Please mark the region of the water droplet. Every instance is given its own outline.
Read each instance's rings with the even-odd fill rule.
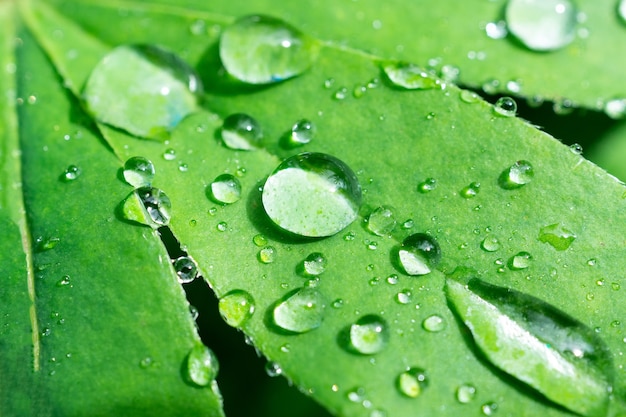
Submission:
[[[136,188],[150,185],[155,175],[155,169],[153,163],[144,157],[136,156],[128,159],[124,164],[123,175],[126,182]]]
[[[367,227],[370,232],[378,236],[388,236],[396,226],[397,223],[393,212],[391,208],[384,206],[380,206],[373,211],[367,218]]]
[[[446,323],[443,318],[437,314],[433,314],[425,319],[422,323],[422,327],[426,330],[430,332],[439,332],[445,329]]]
[[[576,238],[576,234],[562,225],[561,223],[551,224],[540,229],[538,239],[542,242],[547,243],[559,251],[563,251],[569,248]]]
[[[276,362],[268,361],[265,365],[265,370],[266,374],[270,377],[276,377],[281,375],[283,371],[282,370],[281,366],[277,363]]]
[[[509,0],[505,12],[505,18],[509,32],[523,44],[530,49],[536,51],[548,51],[562,48],[570,43],[575,37],[577,18],[577,10],[570,0]]]
[[[83,94],[88,110],[94,117],[100,121],[125,130],[137,136],[161,140],[167,139],[171,130],[175,128],[182,119],[197,109],[197,97],[202,91],[201,81],[190,66],[170,51],[151,45],[123,45],[114,49],[96,65],[86,83]]]
[[[411,290],[407,289],[404,289],[396,294],[395,300],[400,304],[405,305],[411,302],[412,294]]]
[[[604,111],[606,115],[613,119],[623,119],[626,115],[626,98],[619,98],[607,101],[604,106]],[[626,4],[626,0],[621,3]]]
[[[569,146],[571,152],[575,154],[580,155],[583,153],[583,147],[579,144],[577,143],[575,143]]]
[[[221,221],[222,222],[218,222],[217,226],[216,224],[216,229],[221,232],[224,232],[228,230],[228,226],[227,222]]]
[[[522,251],[515,255],[510,258],[508,264],[509,268],[513,270],[519,270],[528,268],[531,265],[532,257],[530,253]]]
[[[480,183],[476,182],[473,182],[469,184],[469,185],[465,187],[459,192],[460,196],[467,199],[476,197],[478,194],[480,190]]]
[[[128,196],[122,203],[122,214],[125,219],[147,225],[156,228],[169,224],[170,219],[171,201],[164,192],[157,188],[151,187],[140,187]]]
[[[517,109],[517,105],[514,99],[510,97],[500,97],[494,105],[494,111],[497,115],[507,117],[511,117],[516,115]]]
[[[238,150],[244,150],[248,151],[257,149],[260,147],[263,136],[261,127],[258,121],[249,115],[242,113],[236,113],[230,115],[224,119],[223,125],[221,131],[221,136],[224,143],[228,148]]]
[[[626,23],[626,0],[621,0],[618,5],[618,9],[617,9],[619,17],[620,17],[623,23]]]
[[[258,254],[258,258],[260,262],[265,264],[269,264],[274,262],[276,258],[276,252],[275,248],[271,246],[268,246],[261,249]]]
[[[263,247],[267,245],[268,243],[268,241],[266,237],[261,234],[258,234],[253,237],[253,243],[258,247]]]
[[[349,232],[345,234],[343,238],[345,242],[346,241],[352,241],[356,238],[356,234],[353,232]]]
[[[230,174],[222,174],[215,178],[208,189],[211,199],[218,203],[225,204],[232,204],[238,201],[241,197],[242,188],[238,179]]]
[[[436,117],[436,113],[433,112],[429,112],[426,117],[427,120],[432,120]]]
[[[374,315],[366,315],[350,326],[349,332],[350,344],[351,349],[363,355],[370,355],[375,354],[381,351],[386,347],[390,336],[389,328],[385,320],[378,316]]]
[[[61,179],[65,182],[70,182],[75,180],[81,175],[82,171],[80,168],[75,165],[69,165],[65,170],[61,176]]]
[[[329,89],[334,85],[335,81],[333,78],[329,78],[324,81],[324,88]]]
[[[255,310],[255,303],[253,297],[247,292],[243,290],[233,290],[219,299],[218,307],[221,316],[226,323],[232,327],[241,328],[253,314]]]
[[[321,237],[333,235],[341,231],[356,219],[361,202],[361,188],[355,174],[345,163],[330,155],[319,153],[302,153],[284,160],[268,178],[263,188],[262,201],[266,212],[271,220],[282,229],[300,236],[313,237]]]
[[[473,385],[469,384],[462,384],[457,388],[456,393],[456,397],[457,401],[463,404],[466,404],[474,400],[476,393],[476,389]]]
[[[496,237],[492,235],[489,235],[485,237],[481,243],[481,248],[486,251],[489,252],[494,252],[498,250],[499,250],[501,245],[499,241]]]
[[[343,87],[341,87],[333,94],[333,98],[336,100],[344,100],[347,96],[348,92],[347,88]]]
[[[154,364],[154,359],[151,357],[150,356],[146,356],[140,360],[139,365],[141,368],[146,369],[150,367]]]
[[[490,403],[486,403],[481,406],[481,411],[484,415],[489,416],[493,415],[497,410],[498,406],[497,403],[493,402],[488,402]]]
[[[362,387],[356,387],[348,392],[347,395],[348,400],[355,403],[361,403],[366,398],[365,395],[365,389]]]
[[[52,334],[52,330],[48,327],[44,327],[42,330],[41,335],[42,337],[46,337],[51,335]]]
[[[41,252],[49,250],[54,249],[60,241],[61,240],[57,237],[51,236],[52,237],[45,238],[41,236],[40,236],[35,239],[35,247],[38,252]]]
[[[403,242],[398,251],[399,262],[404,270],[408,275],[425,275],[431,272],[434,267],[438,264],[441,258],[441,250],[436,240],[428,234],[420,233],[416,233],[406,238]]]
[[[438,78],[424,70],[418,66],[413,64],[400,62],[387,62],[383,64],[383,69],[388,78],[395,86],[406,89],[427,89],[442,88],[443,84]]]
[[[326,305],[323,295],[315,288],[305,287],[290,295],[276,306],[273,311],[273,318],[274,322],[279,328],[292,333],[303,333],[311,331],[319,327],[323,320]]]
[[[502,172],[498,181],[500,186],[505,189],[514,189],[519,188],[531,182],[534,176],[534,170],[532,165],[530,162],[523,160],[519,160]]]
[[[306,275],[311,276],[317,276],[321,274],[325,271],[327,264],[327,260],[322,253],[315,252],[308,255],[303,262],[303,271]]]
[[[400,374],[396,380],[397,387],[400,393],[410,398],[416,398],[420,396],[422,392],[428,385],[428,379],[424,369],[417,367],[413,367]]]
[[[467,103],[475,103],[481,100],[479,95],[472,91],[468,90],[461,90],[460,95],[461,100]]]
[[[181,162],[180,162],[178,166],[178,170],[181,172],[187,172],[189,168],[187,163]]]
[[[419,184],[417,188],[420,193],[427,193],[435,189],[437,185],[437,182],[435,178],[429,177]]]
[[[69,275],[65,275],[57,282],[57,286],[61,287],[66,286],[71,286],[71,282],[70,277]]]
[[[175,159],[176,157],[176,152],[174,149],[170,148],[169,148],[165,150],[162,156],[163,156],[163,159],[170,161]]]
[[[198,270],[197,264],[191,257],[187,256],[183,256],[176,259],[173,263],[174,268],[178,276],[179,281],[182,283],[189,283],[193,281],[196,277]]]
[[[318,41],[304,34],[300,31],[282,20],[267,16],[253,15],[240,18],[225,29],[221,36],[219,48],[221,61],[228,73],[241,81],[252,84],[264,84],[278,82],[299,75],[311,66],[318,56],[320,45]]]
[[[186,372],[186,376],[191,383],[203,387],[209,385],[216,377],[219,369],[219,365],[216,357],[212,351],[207,347],[201,344],[198,344],[192,348],[187,357],[185,370]]]
[[[333,308],[337,309],[342,308],[344,304],[344,300],[340,298],[335,300],[334,300],[331,305]]]
[[[405,229],[409,229],[413,228],[414,224],[414,221],[411,219],[406,219],[402,224],[402,228]]]
[[[364,85],[358,85],[354,87],[353,92],[353,96],[356,98],[361,98],[367,91],[367,87]]]
[[[492,39],[501,39],[506,37],[508,33],[506,22],[501,20],[497,22],[491,22],[487,23],[485,27],[485,31],[488,37]]]
[[[621,286],[619,282],[612,282],[611,286],[612,290],[617,291],[619,291],[621,287]]]
[[[312,140],[316,133],[317,129],[314,123],[306,119],[302,119],[297,122],[292,126],[291,130],[290,139],[290,143],[289,143],[291,147],[302,146],[309,143]]]

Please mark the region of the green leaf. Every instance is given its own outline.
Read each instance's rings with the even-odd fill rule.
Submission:
[[[198,69],[207,89],[201,111],[184,119],[172,132],[169,143],[143,141],[101,123],[96,127],[121,161],[137,155],[152,160],[157,171],[152,185],[166,192],[172,203],[171,230],[197,263],[200,271],[210,284],[235,324],[243,329],[259,350],[287,377],[336,415],[425,415],[476,416],[496,408],[501,415],[564,416],[570,413],[546,401],[521,383],[498,372],[476,354],[449,307],[443,290],[446,274],[461,264],[476,269],[487,282],[507,281],[505,286],[538,298],[597,330],[608,347],[616,372],[611,408],[621,411],[626,395],[624,344],[620,318],[626,315],[622,275],[624,234],[623,185],[552,138],[519,119],[503,116],[487,103],[452,86],[420,91],[404,91],[389,83],[378,63],[393,58],[392,53],[376,56],[326,42],[315,64],[300,76],[265,88],[238,85],[220,71],[217,46],[220,29],[236,17],[158,3],[98,4],[78,3],[58,7],[83,27],[77,26],[42,3],[24,6],[25,19],[65,83],[77,98],[97,61],[120,43],[152,42],[172,49]],[[289,133],[294,123],[306,117],[318,126],[316,137],[301,150],[333,155],[353,170],[364,191],[358,219],[339,233],[324,239],[299,239],[276,228],[264,211],[260,187],[281,162],[300,150],[283,147],[280,138]],[[438,241],[442,254],[438,269],[421,277],[407,276],[397,260],[402,241],[417,233],[426,233]],[[263,149],[247,152],[230,150],[221,142],[220,127],[229,114],[247,112],[261,123],[267,141]],[[311,293],[313,288],[325,302],[287,305],[314,311],[305,327],[284,328],[275,318],[292,294]],[[239,178],[243,197],[233,204],[219,205],[206,195],[211,183],[226,172]],[[380,206],[391,207],[399,225],[387,236],[372,234],[365,219]],[[334,26],[339,21],[328,18],[316,23],[315,13],[345,13],[344,7],[301,9],[289,20],[314,35],[314,24]],[[518,161],[529,161],[535,169],[533,178],[517,188],[501,186],[500,180]],[[560,224],[576,238],[562,251],[539,239],[543,227]],[[415,399],[399,388],[397,381],[422,369],[429,382]],[[302,276],[300,264],[313,253],[322,253],[328,262],[320,277]],[[100,206],[110,215],[128,192],[118,192]],[[101,170],[99,180],[113,188],[123,188],[111,170]],[[243,302],[255,305],[239,310],[222,297],[248,293]],[[251,4],[260,12],[279,13],[278,5]],[[147,232],[145,227],[112,221],[116,228]],[[202,6],[225,10],[238,5],[220,2]],[[418,184],[436,178],[436,186],[427,193]],[[155,266],[154,255],[143,251],[142,264]],[[473,399],[456,394],[468,392],[468,383],[477,388]],[[87,178],[86,165],[77,160],[84,173],[70,187]],[[114,29],[89,16],[118,24]],[[355,30],[360,24],[354,23],[336,30]],[[272,247],[273,258],[259,253]],[[198,20],[206,28],[196,35]],[[519,254],[525,262],[508,262]],[[366,32],[356,40],[371,40]],[[49,37],[60,30],[64,36]]]

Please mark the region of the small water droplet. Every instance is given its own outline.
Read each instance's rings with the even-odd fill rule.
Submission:
[[[314,123],[307,119],[303,119],[298,121],[293,125],[291,129],[290,140],[289,144],[291,147],[302,146],[309,143],[314,137],[316,133],[317,129]]]
[[[308,287],[304,287],[290,295],[276,306],[273,311],[273,321],[280,329],[294,333],[303,333],[311,331],[319,327],[323,320],[326,304],[323,296],[316,288]]]
[[[456,393],[455,392],[457,401],[463,404],[467,404],[474,400],[476,396],[476,388],[471,384],[462,384],[457,388]]]
[[[399,304],[405,305],[411,302],[412,296],[412,291],[408,289],[404,289],[396,294],[395,299]]]
[[[402,224],[402,228],[406,230],[414,227],[414,221],[411,219],[406,219]]]
[[[530,49],[536,51],[548,51],[562,48],[569,44],[575,37],[577,18],[577,10],[570,0],[508,0],[505,12],[505,18],[509,32],[523,44]]]
[[[481,100],[479,95],[472,91],[468,90],[461,90],[460,95],[461,100],[467,103],[475,103]]]
[[[261,263],[268,264],[272,263],[275,261],[276,257],[276,250],[273,246],[268,246],[261,249],[258,254],[258,259]]]
[[[499,21],[487,23],[485,27],[485,31],[488,37],[492,39],[502,39],[506,37],[508,33],[506,22],[502,20]]]
[[[206,23],[204,20],[200,19],[196,19],[190,24],[189,29],[192,34],[198,36],[207,34],[207,30]]]
[[[481,243],[481,248],[486,251],[489,252],[494,252],[498,250],[499,250],[501,245],[499,240],[495,236],[491,235],[489,235],[485,237]]]
[[[611,286],[612,290],[617,291],[619,291],[621,287],[621,286],[619,282],[612,282]]]
[[[156,228],[169,224],[170,219],[171,201],[164,192],[157,188],[151,187],[140,187],[128,196],[122,203],[122,214],[125,219],[147,225]]]
[[[567,115],[572,113],[576,107],[576,104],[570,99],[564,98],[559,100],[555,100],[553,104],[553,110],[556,114],[561,115]]]
[[[361,188],[355,174],[345,163],[330,155],[319,153],[302,153],[285,159],[268,178],[263,188],[262,197],[263,206],[270,219],[281,229],[297,235],[309,237],[321,237],[333,235],[344,229],[358,217],[358,212],[361,202]]]
[[[437,185],[437,182],[435,178],[429,177],[419,184],[417,188],[420,193],[427,193],[435,189]]]
[[[364,85],[358,85],[354,87],[353,92],[353,97],[357,98],[361,98],[367,91],[367,87]]]
[[[443,318],[443,317],[437,314],[433,314],[426,318],[422,323],[422,327],[426,330],[430,332],[439,332],[445,329],[446,323]]]
[[[282,20],[268,16],[258,15],[242,17],[225,29],[221,36],[219,48],[221,61],[228,73],[241,81],[252,84],[266,84],[285,80],[300,74],[310,67],[317,58],[320,47],[320,43]]]
[[[497,410],[498,406],[497,403],[493,402],[489,402],[484,404],[481,406],[481,411],[484,415],[489,416],[493,415]]]
[[[571,152],[575,154],[580,155],[583,153],[583,147],[579,144],[577,143],[575,143],[569,146]]]
[[[366,393],[364,388],[362,387],[356,387],[348,392],[346,395],[349,401],[356,403],[362,403],[362,402],[366,397],[365,398]]]
[[[71,288],[71,280],[69,275],[65,275],[57,282],[57,286],[61,287],[66,286],[70,286]]]
[[[243,290],[233,290],[219,299],[218,307],[221,316],[226,323],[232,327],[241,328],[253,314],[255,310],[255,303],[253,297],[247,292]]]
[[[216,378],[219,368],[219,364],[217,359],[213,352],[207,347],[201,344],[198,344],[192,348],[187,357],[185,370],[186,372],[186,376],[191,383],[203,387],[208,385]]]
[[[82,171],[78,166],[74,165],[69,165],[65,170],[61,176],[61,179],[65,182],[70,182],[75,180],[81,175]]]
[[[517,105],[514,99],[510,97],[500,97],[494,105],[494,111],[497,115],[507,117],[511,117],[516,115],[517,109]]]
[[[242,188],[238,179],[231,174],[222,174],[215,178],[208,188],[209,195],[211,199],[218,203],[225,204],[232,204],[238,201],[241,197]]]
[[[410,398],[416,398],[420,396],[422,392],[428,385],[428,378],[424,369],[417,367],[413,367],[399,374],[397,381],[397,387],[401,394]]]
[[[398,284],[399,280],[399,278],[397,274],[391,274],[386,278],[386,282],[391,285],[395,285]]]
[[[266,374],[270,377],[277,377],[281,375],[283,371],[281,367],[278,363],[272,361],[268,361],[265,365],[265,370]]]
[[[35,247],[38,252],[41,252],[53,249],[57,246],[60,241],[58,237],[53,236],[46,238],[40,236],[35,239]]]
[[[179,281],[182,283],[189,283],[193,281],[196,277],[198,269],[196,262],[189,256],[182,256],[173,261],[173,265],[178,277]]]
[[[480,183],[476,182],[472,182],[461,190],[459,191],[460,196],[466,199],[473,198],[477,196],[480,190]]]
[[[337,309],[342,308],[344,304],[344,300],[340,298],[335,300],[334,300],[331,305],[333,308]]]
[[[91,73],[83,91],[83,96],[88,110],[97,120],[125,130],[130,133],[142,137],[160,140],[167,139],[171,130],[177,126],[180,121],[197,109],[197,97],[202,91],[201,81],[190,66],[170,51],[151,45],[123,45],[114,49],[98,63]]]
[[[221,221],[222,222],[218,222],[218,223],[216,226],[216,230],[220,231],[221,232],[225,232],[228,230],[228,226],[227,222]]]
[[[604,111],[606,115],[613,119],[623,119],[626,115],[626,98],[619,98],[617,99],[613,99],[606,102],[604,106]],[[626,0],[624,0],[623,4],[626,4]]]
[[[542,242],[550,244],[554,248],[559,251],[563,251],[569,248],[570,246],[575,240],[577,236],[574,232],[565,227],[560,223],[550,225],[540,228],[538,239]]]
[[[178,166],[178,170],[181,172],[187,172],[189,168],[187,163],[184,162],[180,162]]]
[[[333,78],[329,78],[324,81],[324,88],[329,89],[335,84],[335,80]]]
[[[127,183],[137,188],[150,185],[155,175],[155,169],[153,163],[146,158],[139,156],[128,158],[124,165],[123,176]]]
[[[426,115],[426,119],[428,120],[432,120],[436,117],[436,113],[432,112],[430,112]]]
[[[267,239],[264,235],[260,234],[258,234],[253,237],[253,243],[258,247],[263,247],[267,245],[268,244],[268,240]]]
[[[500,186],[505,189],[514,189],[519,188],[531,182],[534,176],[534,170],[532,165],[530,162],[523,160],[519,160],[502,172],[498,181]]]
[[[519,270],[528,268],[531,265],[532,257],[530,253],[522,251],[516,254],[509,259],[508,265],[511,270]]]
[[[386,206],[380,206],[370,213],[367,219],[367,229],[372,233],[378,236],[388,236],[396,226],[397,223],[393,212],[391,208]]]
[[[410,63],[398,62],[387,62],[383,64],[383,69],[388,78],[395,86],[406,89],[427,89],[442,88],[443,84],[441,80],[418,66]]]
[[[176,152],[174,149],[170,148],[167,148],[162,155],[164,159],[170,161],[175,159],[176,157]]]
[[[317,276],[321,274],[325,271],[327,264],[327,260],[322,253],[316,252],[310,254],[304,259],[303,264],[303,271],[305,275],[310,276]]]
[[[423,233],[417,233],[405,238],[398,252],[398,256],[400,264],[404,270],[408,275],[425,275],[431,272],[434,267],[438,264],[441,259],[441,250],[436,240],[430,235]]]
[[[42,330],[41,335],[42,337],[46,337],[51,335],[52,331],[49,327],[44,327]]]
[[[260,148],[263,137],[263,133],[260,125],[258,121],[249,115],[242,113],[236,113],[230,115],[224,119],[223,125],[221,131],[221,136],[224,143],[230,149],[251,151]]]
[[[389,329],[387,323],[381,317],[374,315],[366,315],[350,326],[349,335],[351,348],[357,352],[364,355],[370,355],[375,354],[383,350],[387,345],[389,338]]]
[[[356,238],[356,234],[353,232],[349,232],[345,234],[343,238],[345,242],[346,241],[352,241]]]
[[[151,357],[150,356],[146,356],[140,360],[139,365],[141,368],[146,369],[150,367],[154,364],[154,359]]]

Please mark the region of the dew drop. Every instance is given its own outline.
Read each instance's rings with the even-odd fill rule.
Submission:
[[[171,201],[164,192],[157,188],[151,187],[140,187],[128,196],[122,203],[121,209],[123,217],[127,220],[150,226],[156,228],[169,224],[170,219]]]
[[[291,130],[290,139],[290,143],[291,147],[302,146],[309,143],[314,137],[316,133],[317,129],[314,123],[306,119],[302,119],[297,122],[292,126]]]
[[[381,317],[374,315],[366,315],[350,326],[349,335],[351,348],[358,353],[365,355],[370,355],[375,354],[383,350],[388,343],[389,337],[389,329],[387,323]]]
[[[242,188],[238,179],[231,174],[222,174],[215,178],[207,191],[209,191],[210,197],[215,202],[223,204],[232,204],[238,201],[241,197]]]
[[[65,275],[57,282],[57,286],[62,287],[67,286],[71,286],[71,280],[69,275]]]
[[[494,236],[493,235],[489,235],[485,237],[481,243],[481,248],[486,251],[489,252],[494,252],[500,249],[501,245],[499,240]]]
[[[618,7],[617,9],[618,15],[623,23],[626,23],[626,0],[622,0],[618,3]]]
[[[413,367],[400,374],[397,379],[397,387],[401,394],[410,398],[416,398],[420,396],[423,391],[428,385],[428,378],[424,369],[417,367]]]
[[[422,323],[422,327],[426,330],[433,333],[438,332],[444,330],[446,326],[446,322],[444,320],[441,316],[437,314],[433,314],[425,319]]]
[[[61,179],[65,182],[71,182],[75,180],[81,175],[82,171],[80,168],[75,165],[69,165],[64,171],[62,175],[61,174]]]
[[[516,254],[509,259],[508,265],[510,269],[515,270],[519,270],[528,268],[531,265],[532,257],[530,253],[522,251]]]
[[[485,31],[488,37],[492,39],[501,39],[506,37],[508,33],[506,22],[501,20],[497,22],[491,22],[487,23],[485,27]]]
[[[348,93],[348,92],[347,88],[343,87],[341,87],[333,94],[333,98],[336,100],[343,100],[347,97]]]
[[[388,236],[396,226],[397,222],[394,213],[390,207],[380,206],[373,211],[367,218],[367,229],[372,233],[378,236]]]
[[[405,272],[409,275],[425,275],[430,273],[434,267],[438,264],[441,259],[441,250],[436,240],[428,234],[422,233],[416,233],[406,238],[403,242],[398,251],[398,256],[400,264]]]
[[[165,140],[182,119],[197,109],[197,97],[202,91],[201,81],[190,66],[170,51],[151,45],[123,45],[114,49],[95,66],[86,83],[83,94],[88,110],[97,120],[125,130],[134,135],[150,139]]]
[[[548,51],[562,48],[570,43],[575,37],[577,18],[577,10],[570,0],[508,0],[505,12],[505,18],[509,32],[523,44],[533,51]]]
[[[438,78],[416,65],[402,62],[387,62],[383,64],[383,69],[390,82],[395,86],[405,89],[417,89],[421,90],[426,89],[442,88],[443,84]]]
[[[267,245],[268,244],[268,240],[267,239],[264,235],[260,234],[258,234],[253,237],[253,243],[258,247],[263,247]]]
[[[463,404],[469,403],[473,401],[476,395],[476,389],[473,385],[469,384],[461,384],[457,389],[455,394],[457,401]]]
[[[53,236],[46,238],[40,236],[35,239],[35,246],[37,251],[40,252],[47,251],[53,249],[57,246],[60,241],[60,238]]]
[[[619,98],[607,101],[604,106],[604,111],[606,115],[613,119],[623,119],[626,115],[626,98]],[[626,0],[621,3],[626,4]]]
[[[212,351],[207,347],[201,344],[198,344],[192,348],[187,357],[186,364],[186,375],[189,381],[195,385],[203,387],[208,385],[216,378],[219,368],[218,360]]]
[[[228,226],[227,222],[221,221],[222,222],[218,222],[217,226],[216,224],[216,229],[221,232],[225,232],[228,230]]]
[[[162,155],[164,160],[170,161],[175,159],[176,157],[176,152],[174,149],[170,148],[167,148]]]
[[[340,298],[335,300],[334,300],[331,305],[333,308],[337,309],[342,308],[344,304],[344,300]]]
[[[238,150],[244,150],[248,151],[257,149],[260,147],[263,136],[261,127],[258,121],[249,115],[242,113],[236,113],[230,115],[224,119],[223,125],[221,129],[221,136],[224,143],[228,148]]]
[[[315,252],[308,255],[303,262],[303,269],[304,273],[308,276],[316,276],[320,275],[325,271],[327,264],[327,260],[323,254],[318,252]]]
[[[571,152],[577,155],[581,155],[583,152],[583,148],[580,144],[576,143],[573,144],[569,146]]]
[[[243,290],[233,290],[219,299],[218,307],[221,316],[226,323],[232,327],[241,328],[253,314],[255,310],[255,303],[253,297],[247,292]]]
[[[154,364],[154,359],[148,355],[140,360],[139,365],[142,369],[146,369],[150,367]]]
[[[575,240],[577,236],[574,232],[565,227],[560,223],[556,223],[540,228],[538,239],[542,242],[550,244],[554,248],[559,251],[563,251],[569,248],[570,246]]]
[[[517,105],[514,99],[510,97],[500,97],[494,105],[494,111],[497,115],[507,117],[511,117],[516,115],[517,109]]]
[[[319,42],[280,19],[261,15],[253,15],[240,18],[224,30],[220,38],[219,52],[222,63],[229,74],[246,83],[255,84],[265,84],[277,82],[299,75],[311,66],[317,58],[320,47]]]
[[[140,156],[128,158],[124,165],[123,176],[127,183],[137,188],[151,185],[153,179],[155,175],[155,169],[153,163],[149,160]]]
[[[532,165],[530,162],[523,160],[519,160],[502,172],[498,181],[500,186],[505,189],[514,189],[519,188],[531,182],[534,176],[534,170]]]
[[[333,156],[321,153],[302,153],[284,160],[268,178],[263,188],[262,197],[263,206],[270,219],[281,229],[294,234],[307,237],[321,237],[333,235],[344,229],[358,217],[358,212],[361,202],[361,187],[353,171],[343,162]]]
[[[182,256],[173,261],[173,265],[178,277],[179,281],[182,283],[189,283],[193,281],[196,277],[198,270],[197,264],[191,257],[187,256]]]
[[[417,188],[420,193],[427,193],[435,189],[437,185],[437,182],[435,178],[430,177],[426,179],[423,182],[419,183]]]
[[[494,414],[497,410],[498,406],[497,403],[493,402],[489,402],[484,404],[481,406],[481,411],[484,415],[489,416],[494,415]]]
[[[258,254],[258,259],[261,263],[265,264],[269,264],[274,262],[276,258],[276,250],[273,246],[268,246],[261,249]]]
[[[319,327],[323,320],[326,304],[323,296],[316,288],[308,287],[304,287],[290,295],[276,306],[273,311],[273,321],[280,329],[294,333],[303,333],[311,331]]]
[[[469,90],[461,90],[460,95],[460,97],[463,102],[470,103],[475,103],[479,101],[480,101],[480,96],[474,92]]]
[[[460,196],[466,199],[468,199],[473,198],[477,196],[480,190],[480,183],[476,182],[472,182],[461,190],[459,191]]]
[[[407,289],[404,289],[396,294],[395,298],[396,302],[400,304],[405,305],[410,303],[412,298],[412,294],[411,290]]]
[[[282,375],[283,371],[281,367],[278,363],[272,361],[268,361],[265,365],[265,370],[266,374],[270,377],[277,377],[281,375]]]

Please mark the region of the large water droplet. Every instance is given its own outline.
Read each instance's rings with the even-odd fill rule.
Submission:
[[[417,367],[413,367],[400,374],[397,379],[397,386],[400,392],[404,395],[411,398],[417,398],[428,385],[428,379],[424,369]]]
[[[224,143],[228,148],[238,150],[254,150],[260,147],[263,136],[262,128],[256,119],[244,113],[236,113],[230,115],[224,119],[223,125],[221,131],[221,136]]]
[[[137,188],[151,185],[151,183],[155,175],[155,169],[153,163],[149,160],[140,156],[128,158],[124,165],[123,176],[127,183]]]
[[[142,137],[163,140],[169,136],[169,132],[184,118],[197,109],[197,97],[202,91],[201,81],[192,68],[176,55],[159,47],[148,45],[123,45],[114,49],[97,64],[86,83],[83,94],[88,110],[97,120],[125,130],[130,133]]]
[[[219,301],[218,306],[220,314],[226,323],[232,327],[239,328],[243,326],[255,311],[255,303],[253,297],[247,292],[243,290],[233,290],[222,297]]]
[[[441,258],[441,251],[438,243],[432,236],[422,233],[416,233],[406,238],[403,242],[398,251],[398,256],[400,264],[406,273],[410,275],[424,275],[430,273],[434,267],[438,264]]]
[[[276,306],[273,311],[273,319],[275,324],[280,328],[286,331],[294,333],[304,333],[315,329],[319,327],[323,320],[326,303],[324,298],[317,288],[305,287],[292,294],[287,298]]]
[[[552,401],[576,413],[586,416],[605,416],[607,408],[613,375],[611,353],[595,332],[574,318],[541,300],[509,288],[495,286],[472,277],[473,273],[466,271],[459,271],[446,279],[445,293],[455,312],[466,325],[473,337],[476,344],[490,362],[505,372],[532,387]]]
[[[196,262],[189,256],[183,256],[176,259],[173,263],[174,268],[178,276],[179,281],[182,283],[188,283],[193,281],[196,277],[198,269]]]
[[[222,174],[215,178],[213,182],[210,185],[210,196],[215,202],[223,204],[231,204],[237,202],[241,197],[242,188],[238,179],[230,174]]]
[[[626,23],[626,0],[621,0],[618,5],[617,12],[623,23]]]
[[[541,228],[539,234],[538,238],[541,242],[548,243],[557,250],[562,251],[568,249],[575,240],[577,236],[574,232],[568,229],[559,223],[549,225]]]
[[[320,45],[318,41],[304,34],[300,31],[282,20],[267,16],[253,15],[241,18],[224,30],[220,40],[220,57],[223,64],[228,73],[241,81],[252,84],[265,84],[281,81],[298,75],[311,66],[318,56]]]
[[[350,347],[357,352],[361,354],[368,355],[376,354],[384,349],[388,343],[390,331],[385,320],[378,316],[374,315],[366,315],[350,326],[349,334],[350,342]]]
[[[147,225],[156,228],[169,224],[170,218],[171,202],[168,196],[164,192],[157,188],[151,187],[140,187],[128,196],[122,203],[121,209],[123,217],[127,220]]]
[[[383,64],[383,69],[389,80],[396,86],[406,89],[427,89],[442,88],[443,84],[440,79],[416,65],[410,63],[398,62],[387,62]]]
[[[187,357],[186,366],[186,375],[190,382],[199,386],[207,386],[216,378],[219,368],[219,363],[213,352],[207,347],[201,344],[197,344],[190,352]]]
[[[397,223],[393,211],[390,207],[380,206],[373,211],[367,218],[367,228],[372,233],[379,236],[388,236],[394,229]]]
[[[509,32],[515,36],[519,41],[530,49],[536,51],[548,51],[558,49],[567,45],[574,39],[577,20],[577,11],[571,1],[567,0],[509,0],[505,12],[505,17]]]
[[[521,160],[515,162],[512,166],[503,171],[499,178],[499,185],[505,189],[514,189],[519,188],[531,182],[534,175],[533,165],[529,161]]]
[[[333,235],[341,231],[356,219],[361,202],[361,188],[355,174],[345,163],[330,155],[319,153],[302,153],[284,160],[268,178],[263,188],[262,199],[264,208],[270,219],[280,228],[297,235],[309,237],[321,237]]]

